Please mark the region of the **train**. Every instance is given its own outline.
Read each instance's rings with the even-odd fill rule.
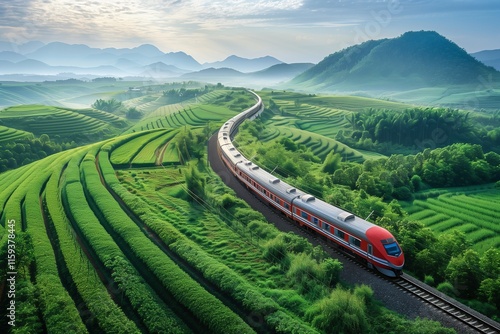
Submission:
[[[262,201],[275,208],[285,215],[290,219],[324,237],[336,245],[364,262],[368,268],[375,269],[384,275],[390,277],[399,277],[402,273],[404,262],[404,254],[398,242],[390,232],[383,228],[342,209],[327,203],[301,190],[296,188],[263,169],[245,157],[232,143],[232,139],[239,126],[244,120],[256,117],[264,110],[264,105],[260,96],[252,91],[257,101],[254,105],[224,123],[219,130],[217,140],[217,150],[219,156],[232,174]]]

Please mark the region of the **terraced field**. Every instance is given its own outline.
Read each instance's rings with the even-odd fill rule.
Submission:
[[[306,146],[308,148],[316,155],[322,159],[324,159],[332,149],[335,152],[341,154],[344,159],[348,161],[359,162],[363,162],[365,159],[363,154],[335,140],[319,134],[282,125],[276,126],[268,125],[265,130],[259,138],[260,141],[265,142],[275,139],[282,138],[288,138],[297,144]]]
[[[420,221],[433,230],[439,233],[444,233],[453,230],[453,229],[463,231],[472,243],[475,250],[481,253],[491,248],[500,248],[500,190],[494,189],[476,190],[458,192],[451,190],[436,197],[423,200],[415,200],[411,205],[407,205],[405,208],[410,214],[409,218]]]
[[[76,134],[92,134],[101,131],[110,126],[120,128],[126,127],[127,123],[124,119],[111,115],[105,115],[104,113],[94,110],[84,109],[81,113],[79,110],[40,105],[24,105],[20,106],[10,107],[0,111],[0,121],[6,126],[32,133],[36,135],[47,134],[50,136],[68,136]]]
[[[0,143],[3,142],[15,140],[20,139],[27,137],[32,136],[32,134],[28,132],[11,128],[0,125]]]
[[[164,105],[158,108],[128,130],[128,132],[151,130],[163,128],[179,128],[187,125],[192,126],[206,126],[208,122],[221,123],[221,121],[230,118],[253,103],[253,98],[250,94],[243,90],[215,90],[194,99],[188,100],[182,103]],[[235,96],[239,98],[235,101]]]
[[[19,293],[17,298],[37,306],[19,313],[17,325],[23,328],[46,328],[47,332],[164,333],[247,333],[275,331],[289,325],[303,333],[312,333],[316,331],[273,299],[264,295],[258,286],[268,281],[273,263],[261,260],[261,246],[248,242],[248,232],[242,225],[240,233],[234,230],[235,220],[229,226],[209,207],[189,202],[178,196],[179,192],[187,192],[183,172],[179,173],[179,167],[141,170],[115,170],[110,159],[123,148],[139,142],[144,143],[134,154],[135,159],[143,158],[150,163],[153,146],[162,147],[177,130],[160,130],[129,135],[53,155],[38,162],[2,174],[0,186],[0,246],[5,249],[9,240],[7,230],[9,222],[15,221],[17,238],[27,233],[31,237],[34,257],[33,271],[23,271],[17,278],[19,286],[29,283],[33,288]],[[253,314],[259,315],[258,321],[254,320]]]

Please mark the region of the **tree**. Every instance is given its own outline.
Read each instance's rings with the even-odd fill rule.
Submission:
[[[478,292],[479,298],[484,301],[496,306],[500,310],[500,278],[495,279],[491,278],[487,278],[481,282]]]
[[[500,250],[495,248],[491,248],[485,252],[482,256],[480,262],[480,267],[481,271],[485,277],[489,278],[496,279],[500,277]]]
[[[322,171],[329,174],[333,174],[336,170],[340,168],[340,165],[342,160],[342,156],[334,151],[333,149],[327,156],[323,164]]]
[[[478,269],[480,266],[480,258],[477,252],[469,248],[463,255],[460,255],[451,259],[446,269],[446,274],[448,279],[455,287],[461,296],[469,298],[474,298],[481,282],[481,276]]]
[[[95,109],[96,109],[112,113],[116,111],[122,106],[121,102],[114,99],[109,100],[97,99],[91,106]]]
[[[130,119],[140,119],[142,117],[142,113],[139,111],[134,107],[130,108],[126,111],[126,117]]]

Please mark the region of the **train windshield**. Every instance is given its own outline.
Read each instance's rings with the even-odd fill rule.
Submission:
[[[395,242],[387,244],[384,245],[384,247],[388,255],[397,257],[398,256],[401,254],[401,250],[397,243]]]

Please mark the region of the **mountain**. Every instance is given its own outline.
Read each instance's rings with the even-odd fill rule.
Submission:
[[[265,69],[277,64],[283,63],[283,62],[273,57],[269,56],[262,57],[250,59],[236,56],[232,55],[221,61],[211,63],[207,63],[203,64],[203,68],[231,68],[241,72],[249,73]]]
[[[210,81],[217,80],[218,82],[222,82],[225,80],[233,80],[238,79],[244,77],[245,74],[236,70],[229,68],[207,68],[209,69],[204,69],[200,71],[188,73],[181,76],[181,78],[195,80],[201,80]]]
[[[146,76],[149,76],[162,78],[171,77],[177,77],[187,72],[188,71],[180,69],[172,65],[168,65],[162,62],[157,62],[143,67],[142,68],[143,71],[139,74]]]
[[[5,60],[13,62],[18,62],[26,59],[26,57],[16,52],[10,51],[4,51],[0,52],[0,60]]]
[[[427,87],[458,85],[477,85],[481,76],[487,78],[491,77],[494,81],[500,81],[500,73],[478,61],[457,45],[435,32],[431,31],[406,32],[398,38],[368,41],[345,49],[328,56],[315,66],[293,79],[290,84],[299,88],[312,88],[325,91],[346,90],[406,90]]]
[[[255,78],[261,80],[270,80],[278,82],[283,81],[287,81],[304,72],[315,65],[312,63],[291,63],[293,64],[280,63],[267,68],[263,70],[248,74],[250,77]]]
[[[486,50],[470,54],[473,56],[473,57],[487,65],[495,68],[495,69],[500,71],[500,49],[495,49],[497,50]]]
[[[103,49],[90,47],[84,44],[69,44],[58,42],[53,42],[39,48],[32,52],[24,55],[28,58],[37,60],[53,66],[97,67],[103,65],[114,65],[121,61],[126,60],[130,62],[136,63],[140,66],[144,66],[156,62],[160,62],[180,68],[188,70],[198,70],[203,67],[191,56],[183,52],[178,52],[162,53],[155,45],[146,44],[133,48],[109,48]]]
[[[172,52],[166,53],[160,57],[157,57],[156,60],[162,62],[166,64],[175,66],[181,69],[191,70],[193,71],[202,69],[201,64],[196,61],[193,57],[185,53],[180,51],[181,52]]]

